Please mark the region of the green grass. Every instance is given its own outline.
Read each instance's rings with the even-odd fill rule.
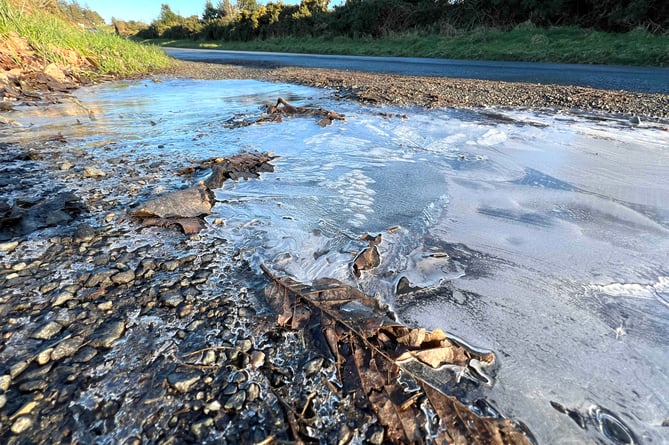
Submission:
[[[166,46],[236,50],[380,56],[401,56],[487,60],[495,60],[595,64],[653,66],[669,66],[669,36],[652,34],[641,30],[619,34],[600,32],[587,29],[565,27],[544,29],[531,26],[522,26],[510,31],[487,28],[464,32],[452,31],[449,36],[420,33],[410,33],[387,36],[381,39],[336,37],[332,38],[279,38],[246,42],[224,41],[154,40],[153,43]]]
[[[0,0],[0,36],[4,38],[12,32],[27,40],[32,48],[46,61],[65,64],[69,63],[66,50],[74,51],[94,64],[95,71],[84,73],[93,76],[100,74],[114,74],[124,76],[143,74],[166,68],[174,62],[160,49],[128,40],[107,32],[93,32],[82,29],[54,15],[36,11],[29,12],[10,4],[5,0]]]

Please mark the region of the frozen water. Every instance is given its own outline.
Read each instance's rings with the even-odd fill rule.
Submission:
[[[502,413],[524,421],[540,443],[564,444],[589,442],[628,443],[619,425],[628,426],[635,441],[667,444],[669,431],[660,425],[669,415],[669,131],[662,127],[632,126],[620,120],[596,120],[581,116],[514,111],[438,110],[376,108],[329,100],[325,91],[290,85],[248,81],[209,81],[173,80],[161,82],[127,82],[84,89],[76,94],[80,104],[65,118],[54,113],[23,120],[25,139],[58,131],[99,162],[119,157],[129,164],[161,164],[163,177],[152,179],[166,189],[184,184],[173,172],[205,158],[229,155],[242,150],[274,151],[276,170],[255,181],[227,183],[215,193],[218,201],[211,218],[224,218],[227,224],[213,228],[256,266],[263,262],[306,283],[324,275],[341,279],[385,300],[410,324],[443,329],[475,345],[496,351],[499,362],[494,386],[480,390]],[[321,129],[313,118],[292,118],[276,123],[230,128],[224,123],[235,116],[258,116],[261,105],[275,102],[279,95],[298,105],[313,105],[346,113],[346,120]],[[367,244],[358,239],[363,233],[382,234],[381,265],[356,279],[349,268],[355,254]],[[396,288],[402,276],[413,286],[430,291],[396,296]],[[583,416],[583,425],[551,406],[551,401]],[[96,119],[91,121],[81,110],[91,111]]]

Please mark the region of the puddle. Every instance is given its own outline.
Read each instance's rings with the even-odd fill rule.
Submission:
[[[260,180],[226,182],[218,191],[208,233],[224,239],[257,269],[264,261],[306,283],[323,276],[340,279],[390,303],[403,321],[431,329],[440,327],[475,346],[496,351],[500,361],[494,386],[480,390],[503,414],[523,420],[540,443],[575,443],[601,441],[624,443],[666,441],[667,428],[660,425],[669,415],[669,181],[669,132],[655,128],[631,127],[620,121],[593,121],[585,117],[513,112],[478,113],[474,111],[383,109],[330,100],[326,91],[297,86],[251,81],[172,80],[112,83],[79,90],[74,101],[46,111],[24,110],[11,117],[23,126],[2,130],[7,137],[24,142],[60,133],[66,142],[59,151],[44,154],[56,163],[68,160],[76,169],[91,163],[107,173],[106,177],[70,185],[80,195],[102,191],[99,207],[118,211],[137,204],[161,190],[173,190],[191,184],[174,172],[206,159],[231,155],[243,150],[275,152],[275,172],[262,174]],[[240,116],[257,116],[280,96],[299,106],[315,105],[347,116],[322,129],[313,118],[286,118],[283,122],[232,128],[225,123]],[[358,239],[364,233],[382,234],[380,266],[356,280],[349,265],[367,243]],[[435,291],[395,296],[399,284]],[[136,181],[137,193],[130,197],[120,181]],[[408,119],[381,116],[380,112],[406,114]],[[568,416],[555,409],[551,402],[567,408]],[[573,418],[595,419],[579,425]],[[226,224],[212,224],[222,217]]]

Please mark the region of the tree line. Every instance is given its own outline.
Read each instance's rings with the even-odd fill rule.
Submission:
[[[329,0],[302,0],[299,5],[287,5],[279,1],[260,6],[255,0],[239,0],[233,4],[228,0],[221,0],[215,5],[208,0],[200,16],[183,17],[173,12],[167,4],[162,5],[159,17],[136,35],[142,38],[154,38],[245,41],[278,37],[369,37],[376,38],[391,34],[414,31],[441,34],[484,27],[508,29],[527,23],[540,27],[561,26],[574,26],[612,32],[625,32],[640,28],[655,33],[669,33],[669,1],[665,0],[347,0],[343,5],[329,8]]]

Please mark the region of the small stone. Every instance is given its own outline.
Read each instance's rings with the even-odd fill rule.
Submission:
[[[322,357],[318,357],[309,361],[305,364],[303,368],[305,375],[309,376],[313,375],[317,373],[322,369],[323,365],[323,359]]]
[[[190,429],[194,436],[200,441],[205,437],[205,429],[211,428],[214,424],[214,419],[210,418],[205,419],[205,420],[192,424]]]
[[[26,403],[13,414],[12,417],[17,417],[30,414],[32,412],[34,408],[38,406],[38,402],[34,400],[31,401]]]
[[[253,341],[250,339],[244,339],[237,342],[237,346],[239,347],[241,351],[245,353],[249,351],[253,346]]]
[[[382,445],[384,442],[384,428],[379,425],[373,425],[368,428],[367,434],[367,443],[375,445]]]
[[[175,290],[171,290],[161,294],[160,301],[166,306],[175,308],[184,301],[184,298],[180,292]]]
[[[73,337],[58,344],[53,350],[51,354],[51,360],[57,361],[63,358],[72,356],[78,352],[82,345],[85,340],[81,337]]]
[[[5,394],[0,394],[0,409],[4,408],[5,404],[6,406],[7,398]]]
[[[74,299],[74,295],[70,292],[68,291],[64,291],[60,293],[54,298],[52,305],[55,306],[59,306],[73,299]]]
[[[19,243],[18,241],[15,241],[11,242],[6,242],[0,243],[0,251],[5,252],[11,252],[14,250],[18,247]]]
[[[36,362],[41,366],[47,363],[51,360],[51,355],[54,349],[55,348],[48,348],[38,354],[36,358]]]
[[[51,338],[57,334],[61,331],[63,327],[60,323],[53,321],[47,323],[34,332],[31,337],[35,339],[47,340]]]
[[[18,390],[24,393],[28,393],[40,391],[44,391],[48,386],[48,382],[44,379],[40,379],[30,380],[23,383],[19,385]]]
[[[91,347],[85,347],[79,351],[73,359],[74,362],[79,363],[85,363],[89,361],[96,356],[98,352],[95,348]]]
[[[5,392],[7,392],[10,386],[12,381],[12,377],[9,375],[0,375],[0,391]]]
[[[260,395],[260,387],[259,385],[255,383],[251,383],[247,389],[247,399],[250,401],[257,401]]]
[[[639,116],[634,116],[630,119],[630,123],[633,125],[639,125],[641,124],[641,120]]]
[[[75,231],[73,238],[75,242],[86,242],[90,241],[95,238],[96,232],[94,228],[88,224],[80,224]]]
[[[167,376],[168,382],[173,388],[182,393],[186,393],[200,380],[200,376],[198,375],[182,373],[173,373]]]
[[[205,414],[207,414],[207,411],[211,412],[215,412],[219,411],[222,407],[222,405],[216,400],[213,401],[205,405]]]
[[[111,281],[116,284],[127,284],[135,280],[135,273],[131,270],[125,270],[127,271],[122,271],[115,274],[110,277]]]
[[[95,272],[88,277],[85,282],[84,286],[89,288],[97,286],[103,283],[108,280],[113,273],[113,271],[107,270],[103,270]]]
[[[19,272],[24,270],[27,268],[27,264],[24,262],[19,262],[21,263],[17,263],[12,266],[12,270]]]
[[[207,366],[212,364],[216,362],[217,358],[216,353],[212,350],[208,350],[205,354],[202,360],[202,364]]]
[[[30,362],[26,360],[21,360],[10,367],[10,375],[11,379],[14,379],[19,375],[29,366]]]
[[[116,217],[115,213],[111,212],[105,216],[104,221],[107,223],[111,223],[114,219]]]
[[[30,416],[19,416],[14,422],[11,427],[11,431],[15,434],[20,434],[32,427],[33,421]]]
[[[251,353],[250,362],[251,366],[255,369],[259,368],[263,366],[265,361],[265,353],[261,351],[254,351]]]
[[[122,336],[125,331],[125,323],[120,320],[109,320],[98,327],[91,337],[93,337],[90,343],[92,347],[110,348],[114,342],[115,342]]]
[[[96,178],[105,177],[106,173],[97,168],[88,166],[84,167],[84,171],[83,176],[86,178]]]
[[[177,317],[182,318],[186,317],[191,314],[193,309],[191,304],[189,303],[182,303],[177,306]]]
[[[176,270],[179,266],[180,265],[179,261],[175,260],[171,260],[173,261],[169,261],[162,264],[162,268],[167,271],[172,271]]]
[[[104,301],[106,302],[99,303],[97,306],[97,308],[101,311],[108,311],[112,309],[113,307],[113,303],[110,301]]]
[[[240,411],[243,409],[246,398],[246,393],[243,389],[234,394],[225,402],[224,406],[225,410],[230,411]]]
[[[62,171],[66,171],[71,169],[72,168],[72,164],[70,162],[66,160],[59,165],[60,170]]]

